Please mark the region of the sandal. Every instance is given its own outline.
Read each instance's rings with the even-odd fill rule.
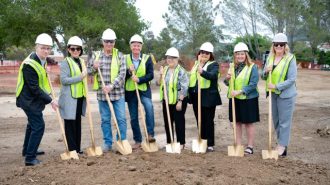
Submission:
[[[254,152],[253,151],[253,147],[247,146],[245,150],[244,151],[245,154],[253,154]]]

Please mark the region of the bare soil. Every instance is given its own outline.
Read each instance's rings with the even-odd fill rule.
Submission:
[[[195,154],[191,152],[191,141],[197,137],[196,123],[191,106],[189,106],[186,115],[186,135],[187,149],[180,154],[170,154],[165,152],[165,135],[163,117],[157,93],[159,89],[154,85],[153,90],[154,94],[153,98],[156,122],[156,137],[160,150],[154,153],[145,153],[141,150],[135,151],[130,155],[124,156],[113,151],[98,157],[88,157],[84,154],[77,160],[62,161],[59,155],[64,152],[64,145],[61,141],[61,136],[57,118],[52,110],[48,106],[44,112],[46,127],[45,133],[40,148],[44,150],[47,154],[39,157],[43,164],[33,167],[24,167],[24,159],[21,155],[22,145],[25,132],[26,118],[23,111],[15,107],[15,95],[4,82],[12,82],[7,75],[0,74],[0,105],[1,109],[0,120],[0,184],[100,184],[163,184],[167,185],[178,184],[194,184],[198,185],[211,184],[330,184],[330,139],[329,135],[330,121],[330,100],[329,96],[330,73],[323,71],[299,70],[297,84],[298,94],[290,144],[288,151],[288,157],[277,160],[263,160],[261,156],[261,150],[267,149],[267,116],[268,108],[264,90],[264,81],[260,81],[259,88],[261,94],[259,99],[260,105],[261,122],[256,124],[255,154],[238,158],[227,156],[227,146],[233,143],[232,129],[228,120],[228,100],[225,96],[227,88],[222,85],[221,96],[224,104],[217,107],[215,122],[216,147],[214,152],[203,154]],[[100,127],[100,118],[95,93],[91,93],[91,99],[96,140],[98,146],[102,146],[102,135]],[[90,147],[90,137],[87,119],[83,117],[82,128],[82,148]],[[128,122],[128,140],[133,144],[131,128]],[[275,146],[275,139],[272,144]]]

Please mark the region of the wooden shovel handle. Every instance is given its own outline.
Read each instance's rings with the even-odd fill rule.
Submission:
[[[199,73],[197,71],[198,85],[198,122],[199,138],[199,142],[201,139],[201,78]]]
[[[268,96],[269,100],[268,99],[269,103],[269,110],[268,123],[269,139],[269,144],[268,148],[270,152],[271,149],[271,145],[272,135],[272,124],[271,126],[272,122],[272,93],[270,89],[268,89],[269,91],[269,98]],[[269,82],[271,83],[272,70],[271,72],[270,70],[269,75]],[[267,86],[269,85],[267,84],[266,84]]]
[[[232,112],[233,124],[233,128],[234,142],[234,146],[238,145],[237,144],[236,126],[236,116],[235,101],[235,97],[232,96]],[[231,90],[233,91],[234,90],[234,86],[235,70],[233,62],[231,65],[232,73],[230,81]]]
[[[117,121],[116,116],[114,111],[113,106],[110,100],[110,98],[108,94],[109,93],[105,93],[106,99],[108,103],[110,110],[112,116],[115,124],[115,128],[116,127],[119,139],[120,142],[121,140],[121,136]],[[98,72],[102,85],[102,87],[105,87],[105,85],[102,74],[101,73],[100,68],[98,68]]]
[[[164,94],[163,96],[165,101],[165,105],[167,114],[168,122],[167,120],[168,124],[167,122],[169,128],[171,143],[173,143],[173,136],[171,124],[171,120],[169,108],[168,104],[167,91],[165,79],[165,76],[167,75],[163,74],[162,76],[163,88],[164,88],[163,90]]]

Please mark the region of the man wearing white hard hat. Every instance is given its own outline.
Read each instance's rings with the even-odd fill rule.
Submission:
[[[242,125],[244,125],[246,129],[246,133],[248,142],[245,150],[245,154],[254,154],[254,145],[255,127],[254,123],[260,121],[258,100],[259,94],[257,88],[257,86],[259,79],[258,67],[251,60],[248,53],[249,49],[245,43],[240,42],[235,45],[234,50],[234,55],[233,62],[224,81],[228,88],[227,96],[229,99],[229,118],[230,122],[233,122],[232,111],[232,97],[236,98],[235,99],[236,124],[236,128],[237,145],[241,145],[242,135]]]
[[[142,137],[139,125],[138,110],[138,101],[135,88],[135,83],[137,83],[138,89],[141,99],[141,103],[143,104],[145,112],[145,117],[148,135],[149,142],[155,142],[154,135],[155,135],[154,130],[155,121],[154,120],[154,111],[152,101],[150,83],[154,76],[154,72],[152,60],[150,56],[141,52],[143,44],[143,40],[141,36],[136,34],[131,37],[130,41],[130,45],[131,53],[125,56],[126,61],[127,71],[125,87],[125,99],[127,102],[129,110],[133,134],[133,138],[135,143],[132,148],[137,149],[141,147]]]
[[[109,28],[103,32],[102,37],[103,50],[94,52],[92,56],[88,60],[88,74],[94,75],[93,89],[97,91],[97,97],[101,119],[101,126],[104,140],[103,149],[104,152],[110,151],[112,149],[113,137],[112,139],[111,117],[111,113],[107,102],[105,92],[109,95],[112,103],[117,120],[122,140],[126,140],[126,133],[127,129],[125,111],[125,97],[124,87],[126,72],[126,65],[124,55],[115,48],[116,36],[115,32]],[[101,80],[98,76],[98,68],[100,69],[103,79],[105,83],[105,87],[102,88]]]
[[[51,37],[45,33],[41,33],[37,38],[35,42],[36,46],[35,47],[36,51],[32,53],[24,60],[19,69],[16,92],[16,106],[22,108],[26,115],[28,120],[23,147],[22,155],[25,156],[25,166],[33,166],[39,164],[40,162],[36,157],[37,155],[44,154],[44,151],[37,150],[44,134],[45,124],[42,111],[45,109],[45,105],[51,103],[53,109],[55,110],[58,106],[56,100],[52,100],[50,96],[51,91],[48,80],[47,75],[46,67],[47,63],[46,59],[50,53],[52,48],[53,42]]]
[[[296,88],[297,69],[296,62],[296,57],[290,53],[289,47],[287,43],[287,37],[284,33],[279,33],[274,36],[273,41],[268,58],[261,77],[265,80],[267,80],[266,90],[267,94],[269,90],[271,90],[272,106],[272,114],[274,127],[277,135],[277,149],[280,156],[285,157],[287,154],[287,148],[289,144],[293,115],[297,93]],[[269,75],[271,72],[271,82],[269,79]]]
[[[69,151],[76,151],[77,153],[81,153],[81,116],[85,115],[86,107],[86,93],[84,89],[85,78],[87,74],[87,72],[84,60],[80,57],[83,52],[82,48],[83,44],[81,39],[77,36],[73,36],[68,40],[67,47],[68,56],[60,64],[60,72],[61,89],[59,99],[60,112],[61,116],[64,120],[65,129],[65,133],[68,145]]]
[[[195,116],[196,120],[198,120],[198,76],[200,76],[201,82],[201,131],[201,139],[207,139],[207,152],[213,152],[215,143],[214,140],[214,121],[216,106],[220,105],[222,104],[219,92],[218,85],[218,76],[220,75],[219,68],[219,64],[215,60],[213,53],[214,49],[213,45],[209,42],[204,42],[201,46],[199,51],[197,55],[197,59],[195,62],[195,64],[190,73],[189,90],[188,88],[189,96],[189,102],[192,103]]]
[[[179,63],[179,52],[176,48],[172,47],[167,50],[165,55],[168,66],[160,69],[160,77],[159,81],[160,87],[160,98],[162,102],[163,108],[163,113],[167,144],[171,144],[171,139],[169,129],[169,125],[170,123],[171,127],[173,131],[173,122],[175,122],[175,129],[177,141],[180,142],[181,149],[184,149],[185,145],[185,114],[188,100],[187,99],[189,80],[187,73],[183,67]],[[167,114],[164,89],[165,84],[167,92],[167,97],[171,122],[168,124],[168,119]],[[165,81],[164,83],[163,78]]]

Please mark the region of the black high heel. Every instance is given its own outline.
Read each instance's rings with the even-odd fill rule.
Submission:
[[[285,149],[282,154],[278,155],[281,157],[286,157],[287,155],[287,147],[285,147]]]

